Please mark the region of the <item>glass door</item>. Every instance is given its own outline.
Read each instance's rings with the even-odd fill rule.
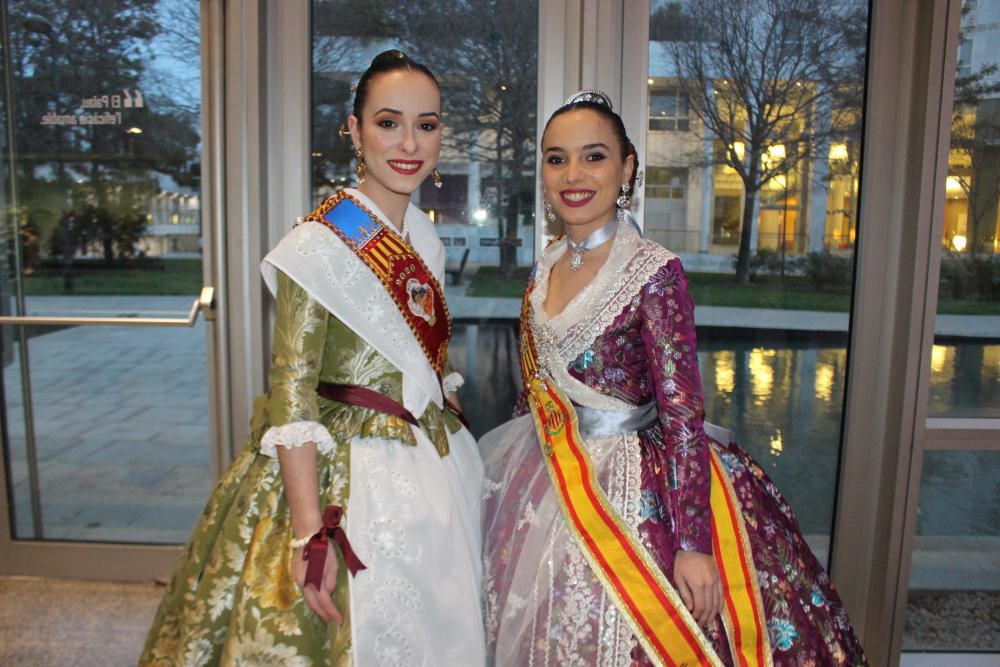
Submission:
[[[207,497],[213,477],[211,421],[214,412],[208,384],[213,322],[210,253],[201,200],[201,8],[198,0],[135,0],[115,2],[9,0],[3,3],[3,146],[0,236],[0,317],[2,446],[4,459],[7,535],[1,535],[0,549],[13,549],[22,540],[157,544],[184,542]]]

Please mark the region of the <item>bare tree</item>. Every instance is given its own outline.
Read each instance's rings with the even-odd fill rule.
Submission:
[[[198,152],[197,112],[173,102],[168,94],[159,94],[149,67],[154,55],[151,43],[162,34],[156,0],[25,0],[11,12],[12,25],[24,26],[11,48],[12,82],[19,103],[13,113],[19,140],[18,171],[25,211],[46,235],[58,235],[63,241],[49,246],[63,255],[66,284],[70,286],[73,255],[79,246],[88,242],[100,248],[107,262],[129,253],[137,225],[144,222],[149,200],[158,190],[154,172],[173,175],[179,182],[197,182],[191,168]],[[137,97],[146,88],[143,106],[123,104],[117,124],[76,123],[85,99]],[[72,121],[50,125],[39,122],[47,112]],[[41,165],[49,166],[55,177],[53,184]],[[101,214],[84,215],[91,208]],[[139,132],[125,132],[134,126]]]
[[[431,3],[401,5],[398,21],[415,56],[425,61],[441,78],[450,146],[460,152],[476,156],[491,167],[489,181],[496,194],[495,209],[500,252],[500,273],[511,276],[517,265],[518,230],[521,219],[531,214],[534,206],[534,184],[533,173],[536,128],[537,70],[537,2],[521,0],[437,0]]]
[[[388,38],[397,31],[382,3],[354,3],[347,0],[324,0],[313,3],[312,78],[311,122],[312,178],[314,195],[322,197],[344,186],[350,179],[354,152],[352,143],[338,134],[338,128],[346,123],[353,97],[351,86],[356,84],[361,72],[369,65],[365,58],[375,40]],[[343,16],[350,16],[352,20],[344,21]]]
[[[996,235],[997,206],[1000,201],[1000,98],[1000,80],[996,80],[998,68],[994,63],[973,73],[956,77],[956,95],[952,123],[951,150],[959,159],[949,161],[949,175],[961,188],[967,200],[967,238],[969,254],[974,257],[984,252],[991,252]]]
[[[832,138],[843,133],[860,111],[867,4],[856,0],[690,0],[668,5],[660,10],[668,13],[660,29],[669,37],[666,45],[679,89],[685,94],[703,132],[719,144],[712,160],[733,168],[742,182],[744,198],[736,277],[741,284],[749,280],[752,230],[757,217],[758,194],[767,182],[790,173],[812,159],[827,159],[823,152]]]

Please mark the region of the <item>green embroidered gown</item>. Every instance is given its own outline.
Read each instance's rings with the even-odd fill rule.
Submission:
[[[273,343],[269,393],[255,401],[251,435],[247,444],[215,488],[164,595],[140,659],[141,666],[222,665],[280,665],[286,667],[356,664],[352,658],[351,580],[341,562],[334,603],[344,616],[344,624],[325,623],[309,609],[291,575],[291,524],[277,458],[262,451],[262,442],[271,427],[319,423],[332,440],[317,450],[321,508],[331,503],[344,507],[350,523],[350,443],[360,437],[391,442],[391,447],[412,447],[417,444],[410,426],[397,418],[369,410],[332,402],[317,396],[315,389],[319,381],[362,385],[401,401],[402,375],[394,366],[284,274],[278,273],[277,314]],[[441,455],[448,454],[449,434],[460,428],[456,418],[431,404],[420,418],[421,428]],[[392,647],[382,653],[381,664],[396,664]]]

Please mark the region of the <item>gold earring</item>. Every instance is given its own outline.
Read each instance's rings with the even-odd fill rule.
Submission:
[[[350,131],[343,125],[341,125],[338,130],[338,134],[339,138],[343,139],[350,136]]]
[[[365,183],[366,169],[366,165],[364,155],[362,149],[357,149],[356,153],[357,161],[356,172],[358,184],[361,185]]]
[[[435,187],[439,189],[443,186],[441,174],[435,166],[432,172],[432,176],[433,182]]]

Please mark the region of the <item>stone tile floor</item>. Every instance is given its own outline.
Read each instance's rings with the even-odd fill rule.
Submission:
[[[146,584],[130,584],[30,578],[26,577],[0,577],[0,665],[7,667],[123,667],[136,665],[148,629],[163,591],[162,587]]]
[[[163,589],[156,585],[13,577],[0,577],[0,665],[7,667],[123,667],[135,665]],[[933,652],[929,653],[903,653],[901,667],[990,667],[1000,665],[1000,654],[952,654]],[[942,646],[929,634],[926,642],[915,641],[911,634],[915,628],[908,627],[906,645]]]

